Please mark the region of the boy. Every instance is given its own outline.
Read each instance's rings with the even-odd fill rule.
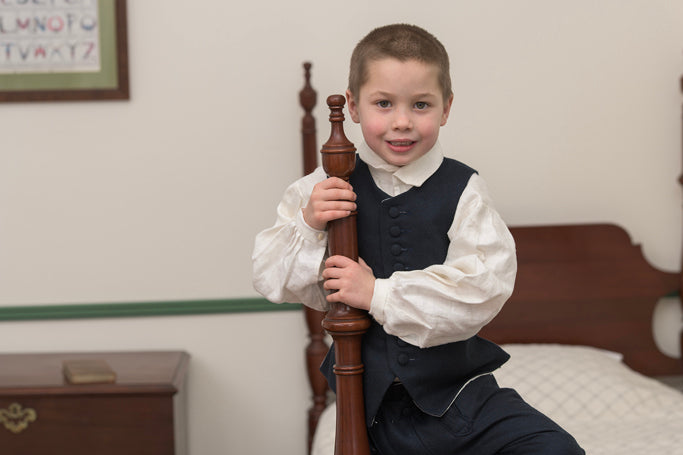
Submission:
[[[436,38],[419,27],[398,24],[377,28],[360,41],[352,54],[347,95],[350,118],[360,125],[365,143],[358,146],[357,166],[348,183],[336,178],[326,178],[321,168],[289,186],[279,207],[276,225],[258,234],[253,255],[255,288],[273,302],[299,302],[324,311],[327,303],[339,301],[369,311],[373,323],[363,339],[364,387],[367,426],[372,451],[386,455],[428,454],[584,454],[574,439],[553,422],[524,402],[512,389],[500,389],[491,373],[508,359],[508,355],[496,345],[475,334],[496,315],[512,292],[516,270],[514,242],[499,214],[493,209],[484,183],[474,170],[455,160],[444,158],[438,140],[439,128],[446,124],[453,100],[447,52]],[[326,223],[345,216],[357,209],[359,263],[341,256],[326,257]],[[333,346],[321,368],[331,387],[335,387]]]

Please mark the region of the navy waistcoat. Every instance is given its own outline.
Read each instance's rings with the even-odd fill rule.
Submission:
[[[376,278],[386,278],[396,271],[416,270],[444,262],[450,241],[447,234],[453,220],[460,197],[474,170],[453,159],[445,158],[438,170],[420,186],[394,197],[389,196],[376,186],[365,163],[361,159],[356,159],[356,168],[350,179],[357,197],[358,253],[372,269]],[[419,348],[385,332],[377,322],[373,320],[371,326],[363,338],[362,357],[365,369],[363,377],[366,423],[369,427],[387,389],[396,378],[400,380],[418,407],[427,414],[440,417],[448,410],[460,389],[473,377],[495,370],[510,357],[496,344],[476,336],[466,340],[428,348]],[[333,371],[334,350],[333,345],[321,367],[333,391],[337,385]]]

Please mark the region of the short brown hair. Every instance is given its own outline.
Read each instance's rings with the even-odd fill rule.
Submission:
[[[425,63],[436,65],[439,69],[439,84],[442,90],[444,101],[448,99],[452,93],[448,52],[438,39],[425,30],[415,25],[403,24],[393,24],[376,28],[366,35],[356,46],[351,56],[348,88],[354,97],[358,97],[360,88],[367,80],[368,76],[367,71],[368,63],[385,58],[394,58],[400,61],[415,60]]]

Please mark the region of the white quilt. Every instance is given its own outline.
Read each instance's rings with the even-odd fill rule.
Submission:
[[[589,455],[683,455],[683,393],[633,371],[621,362],[618,354],[589,347],[539,344],[533,345],[503,345],[512,358],[494,374],[501,386],[515,388],[527,402],[549,416],[573,435]],[[313,445],[313,455],[334,455],[335,408],[334,403],[322,414]]]

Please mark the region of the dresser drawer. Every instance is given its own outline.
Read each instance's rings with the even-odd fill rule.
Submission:
[[[167,396],[94,396],[14,397],[10,400],[0,398],[0,414],[9,415],[11,410],[19,411],[15,416],[16,427],[2,428],[0,435],[0,445],[3,453],[18,455],[36,455],[60,453],[69,454],[93,454],[104,455],[115,454],[166,455],[174,453],[173,415],[172,402]],[[20,430],[22,422],[27,426]]]
[[[167,359],[168,353],[99,355],[107,360],[119,377],[114,384],[69,385],[59,374],[55,379],[52,370],[56,367],[61,375],[61,360],[53,359],[46,363],[45,357],[34,357],[31,370],[53,378],[48,380],[33,376],[5,355],[0,355],[0,453],[15,455],[52,455],[57,454],[80,455],[180,455],[184,452],[183,429],[177,431],[184,422],[184,412],[181,382],[177,375],[183,376],[187,358],[185,354]],[[168,364],[168,378],[159,378],[157,372],[153,374],[154,366],[153,357],[158,362],[161,355]],[[59,358],[73,358],[73,354],[63,355]],[[22,365],[31,364],[30,359],[24,359]]]

